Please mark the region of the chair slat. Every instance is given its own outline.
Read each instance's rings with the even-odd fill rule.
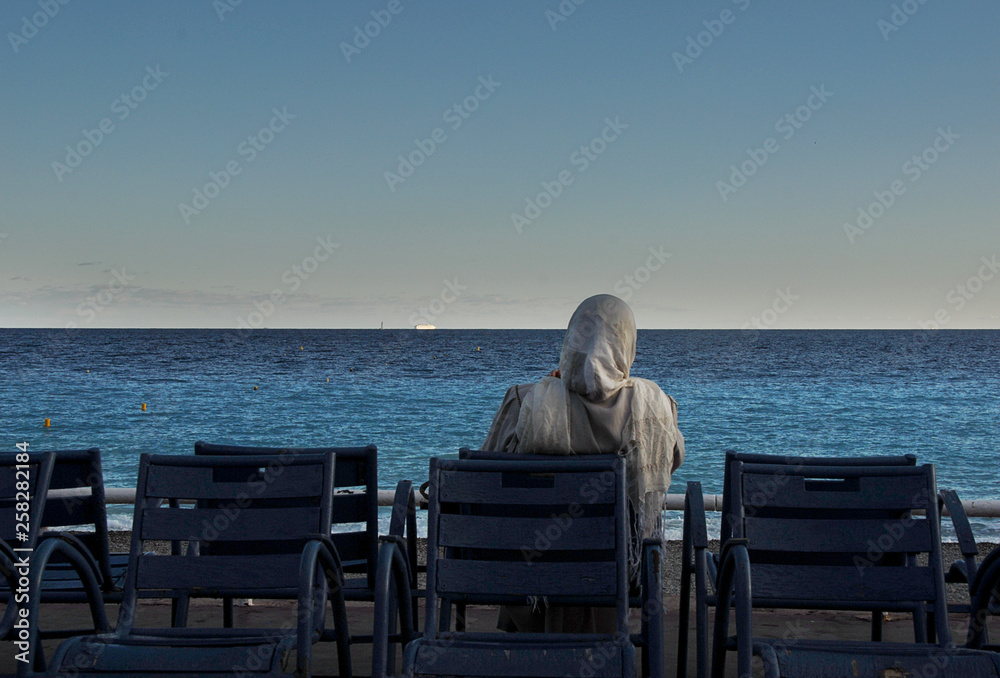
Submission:
[[[853,566],[802,566],[790,564],[758,564],[752,566],[753,593],[755,602],[767,598],[824,602],[842,610],[847,603],[870,603],[890,601],[907,602],[933,602],[936,594],[933,569],[926,567],[873,566],[878,562],[859,555]]]
[[[363,492],[352,494],[335,494],[333,502],[333,523],[365,523],[368,519],[368,510],[369,498],[367,494]]]
[[[575,517],[564,513],[548,517],[502,517],[446,514],[440,516],[438,538],[439,545],[444,546],[496,549],[523,549],[568,550],[615,549],[615,524],[613,516],[597,517]]]
[[[565,504],[569,505],[610,504],[616,500],[613,473],[609,471],[597,478],[587,473],[510,472],[500,471],[473,474],[440,470],[439,498],[440,502],[473,502],[491,504]],[[545,492],[538,492],[539,488],[544,488]]]
[[[417,651],[417,662],[420,667],[420,675],[483,677],[500,675],[521,676],[536,676],[540,678],[562,678],[566,676],[587,676],[595,678],[610,678],[624,675],[622,645],[606,641],[588,645],[578,644],[567,647],[551,643],[500,644],[496,643],[471,643],[467,646],[449,647],[442,651],[445,640],[439,644],[421,645]]]
[[[262,634],[259,639],[233,640],[227,643],[225,639],[214,642],[210,647],[190,646],[186,647],[175,644],[149,644],[138,645],[103,643],[93,643],[94,648],[78,659],[93,658],[87,665],[87,669],[99,671],[104,670],[123,674],[122,667],[128,667],[129,675],[190,675],[196,673],[200,675],[254,675],[246,668],[251,664],[256,670],[265,671],[272,667],[274,656],[274,637],[268,637]]]
[[[783,474],[779,472],[774,474],[744,473],[743,478],[743,488],[742,497],[746,512],[750,515],[752,508],[758,507],[769,510],[791,509],[905,510],[925,506],[927,499],[926,479],[918,475],[889,477],[869,476],[834,479],[812,478],[806,475]]]
[[[507,595],[590,596],[615,596],[617,565],[612,562],[588,562],[570,563],[482,561],[466,561],[454,559],[437,561],[437,589],[438,594],[482,594],[485,600],[491,594]]]
[[[235,506],[224,508],[157,508],[144,510],[141,538],[145,540],[193,540],[216,541],[267,540],[282,540],[290,537],[301,539],[301,535],[322,532],[319,507],[284,508],[267,509],[255,508],[241,509]]]
[[[899,520],[758,518],[750,517],[744,521],[745,536],[750,540],[748,547],[751,551],[760,550],[787,552],[852,553],[905,553],[928,552],[931,548],[931,532],[927,519],[913,518]]]
[[[151,497],[168,497],[190,499],[235,499],[248,500],[318,496],[322,491],[322,476],[315,472],[315,467],[309,465],[281,466],[274,463],[270,468],[260,467],[263,471],[246,467],[247,472],[243,480],[236,482],[220,482],[215,479],[212,467],[167,467],[151,466],[147,479],[146,496]],[[222,469],[228,472],[233,469]]]
[[[194,592],[207,590],[270,589],[297,588],[300,556],[296,554],[274,555],[202,556],[186,556],[143,555],[138,559],[137,576],[137,590],[151,590],[189,589]]]
[[[331,537],[342,563],[346,566],[347,562],[361,560],[365,562],[365,570],[367,571],[368,556],[372,540],[378,537],[365,531],[352,531],[350,532],[334,532]]]

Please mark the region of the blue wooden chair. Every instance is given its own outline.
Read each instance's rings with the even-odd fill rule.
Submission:
[[[631,634],[632,643],[641,650],[642,674],[645,678],[664,675],[665,669],[663,638],[662,572],[660,566],[662,551],[662,540],[648,538],[641,541],[641,565],[638,582],[630,580],[629,609],[638,609],[640,616],[640,632]],[[618,455],[604,454],[566,456],[527,455],[493,451],[472,450],[468,448],[460,448],[459,459],[472,459],[522,462],[530,460],[552,461],[563,460],[568,463],[581,460],[612,459]],[[455,605],[456,630],[464,630],[464,605]],[[630,508],[628,522],[632,530],[638,524]]]
[[[635,676],[635,649],[629,638],[628,619],[627,504],[623,460],[549,461],[438,460],[431,459],[428,535],[428,582],[424,635],[405,647],[403,674],[409,676],[558,676],[568,675]],[[548,605],[604,606],[615,609],[615,633],[609,634],[454,632],[445,625],[452,604],[523,605],[543,598]],[[373,663],[373,676],[384,675],[384,660],[377,651]],[[535,532],[549,535],[548,549],[536,548]]]
[[[93,451],[0,454],[0,597],[7,604],[0,626],[0,639],[14,639],[22,659],[18,665],[18,675],[23,675],[33,668],[44,668],[45,660],[36,640],[52,638],[63,638],[88,632],[108,632],[109,626],[104,606],[103,585],[107,581],[93,555],[83,543],[71,535],[57,532],[42,532],[42,527],[85,524],[94,525],[96,519],[81,514],[75,502],[65,506],[58,500],[49,498],[50,489],[70,484],[75,487],[75,466],[77,462],[87,467],[94,458]],[[86,629],[39,629],[38,602],[80,602],[89,604],[92,626]],[[30,564],[26,569],[14,567],[23,563],[26,557]]]
[[[704,499],[700,482],[692,481],[687,484],[684,507],[678,633],[677,676],[687,676],[690,605],[692,582],[695,595],[697,664],[696,675],[700,678],[708,676],[709,662],[707,653],[709,630],[708,610],[717,604],[719,554],[710,552]],[[774,467],[774,482],[781,483],[786,469],[815,466],[915,466],[916,455],[847,457],[810,457],[726,451],[724,467],[722,519],[720,531],[720,543],[723,550],[732,533],[731,514],[731,466],[735,462],[766,464]],[[872,640],[881,639],[882,612],[876,610],[872,615]]]
[[[337,461],[334,482],[335,491],[331,521],[331,538],[337,549],[346,577],[343,588],[344,600],[375,602],[375,581],[380,549],[378,514],[377,448],[373,445],[361,447],[289,448],[261,447],[211,444],[199,441],[195,443],[195,454],[211,456],[309,454],[335,453]],[[417,590],[417,537],[415,507],[411,480],[401,480],[396,485],[388,535],[401,549],[407,566],[407,574],[411,589],[414,593],[413,624],[417,623],[415,599]],[[232,598],[224,600],[224,626],[232,626]],[[373,638],[370,634],[351,636],[351,643],[371,643]],[[238,547],[246,550],[246,544]],[[183,626],[183,618],[177,621]],[[229,543],[228,548],[237,547]]]
[[[63,642],[55,652],[48,675],[156,676],[211,675],[311,676],[312,645],[323,640],[336,642],[340,676],[351,676],[346,615],[342,592],[343,574],[335,547],[329,537],[333,497],[334,454],[319,455],[206,457],[141,454],[128,572],[116,630],[109,634],[73,638]],[[139,600],[146,598],[171,599],[179,597],[211,597],[298,598],[296,621],[284,628],[150,628],[136,626]],[[142,551],[146,540],[184,541],[192,545],[186,555],[158,555]],[[224,556],[213,552],[212,544],[236,542],[261,545],[260,551]],[[328,630],[324,624],[327,599],[333,611],[334,627]],[[189,505],[208,501],[215,503],[212,507]]]
[[[736,650],[739,678],[751,677],[753,656],[761,657],[766,678],[849,676],[860,678],[936,675],[972,678],[1000,676],[1000,654],[955,647],[949,629],[941,549],[936,483],[933,466],[884,466],[794,467],[785,469],[784,482],[775,484],[775,466],[735,462],[731,465],[732,536],[723,549],[712,652],[712,677],[723,678],[727,653]],[[788,637],[779,639],[754,636],[752,622],[753,607],[911,612],[916,623],[914,643],[865,642]],[[932,619],[938,641],[930,644],[919,625],[926,618]],[[736,636],[729,635],[730,612],[735,608]]]
[[[119,603],[122,598],[122,589],[128,565],[128,553],[110,553],[101,453],[98,448],[81,450],[55,451],[55,461],[42,522],[46,531],[41,535],[43,539],[55,538],[67,541],[88,557],[101,585],[101,593],[105,603]],[[87,601],[86,591],[76,571],[63,562],[52,561],[48,564],[43,589],[43,602],[66,603]]]

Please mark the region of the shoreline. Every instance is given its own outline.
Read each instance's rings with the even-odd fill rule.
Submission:
[[[668,540],[664,544],[662,563],[664,568],[664,583],[663,592],[665,596],[679,596],[679,583],[681,567],[682,542],[678,540]],[[112,552],[127,552],[129,548],[131,531],[110,531],[109,535]],[[942,553],[945,573],[953,562],[962,558],[958,543],[942,543]],[[968,594],[964,585],[947,584],[949,602],[967,602]],[[426,564],[427,539],[421,536],[418,540],[419,548],[418,561]],[[979,551],[979,561],[998,545],[994,543],[983,542],[977,544]],[[167,543],[153,543],[153,550],[159,553],[169,553]],[[709,550],[716,553],[719,549],[719,540],[709,540]]]

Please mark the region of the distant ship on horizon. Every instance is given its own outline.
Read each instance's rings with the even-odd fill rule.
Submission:
[[[437,327],[431,324],[417,324],[414,329],[419,330],[435,330],[436,328]]]

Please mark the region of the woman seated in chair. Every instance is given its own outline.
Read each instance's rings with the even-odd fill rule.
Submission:
[[[582,302],[571,318],[563,342],[558,369],[537,383],[512,386],[507,392],[491,426],[482,450],[535,454],[567,455],[616,453],[625,456],[629,503],[635,521],[630,560],[633,582],[638,577],[641,537],[662,537],[662,503],[672,475],[684,459],[684,439],[677,426],[677,403],[652,381],[628,376],[636,351],[636,328],[632,310],[622,299],[609,295],[596,295]],[[605,633],[614,631],[614,610],[609,608],[565,607],[553,608],[542,603],[532,606],[506,606],[499,611],[498,628],[509,631],[536,632]]]

